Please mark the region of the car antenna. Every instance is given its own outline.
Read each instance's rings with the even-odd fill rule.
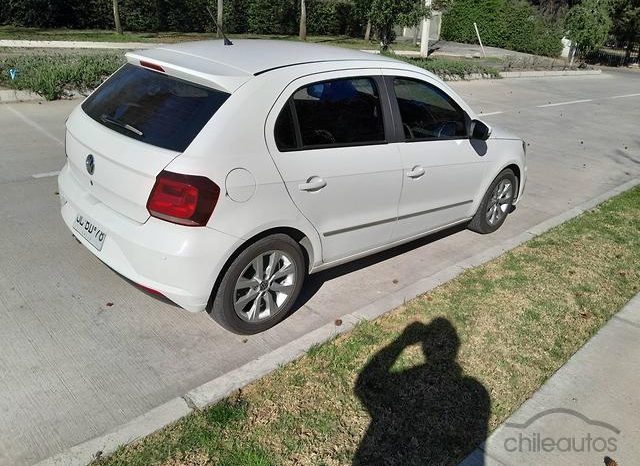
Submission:
[[[207,4],[206,9],[214,22],[216,24],[218,31],[222,34],[224,41],[224,45],[226,46],[230,46],[234,43],[230,41],[226,35],[222,27],[218,22],[214,16],[209,6]]]

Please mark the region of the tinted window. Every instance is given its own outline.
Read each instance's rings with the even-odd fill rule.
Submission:
[[[297,147],[295,131],[295,127],[290,104],[288,101],[287,103],[281,112],[276,122],[274,131],[276,144],[279,150],[282,151],[291,150]]]
[[[466,137],[467,133],[466,117],[464,112],[452,99],[439,89],[424,82],[401,78],[396,78],[393,83],[401,115],[405,138],[409,140],[422,139],[444,139]]]
[[[108,127],[129,137],[163,148],[183,152],[230,95],[157,72],[128,64],[122,68],[82,104],[82,108],[91,118]]]
[[[297,91],[293,96],[303,146],[310,147],[337,145],[353,145],[380,142],[385,140],[383,120],[378,92],[374,80],[367,78],[351,78],[322,82],[307,86]]]

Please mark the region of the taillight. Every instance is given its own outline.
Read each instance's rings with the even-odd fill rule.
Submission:
[[[150,69],[161,72],[165,72],[165,71],[160,65],[153,63],[147,61],[141,60],[140,65],[149,69]]]
[[[180,174],[163,171],[157,176],[156,181],[147,203],[147,209],[151,216],[174,223],[189,226],[205,226],[212,214],[220,194],[220,188],[212,181],[205,177]]]

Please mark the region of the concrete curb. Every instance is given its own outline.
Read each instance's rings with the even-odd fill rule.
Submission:
[[[594,70],[556,70],[524,71],[514,71],[500,72],[500,76],[503,78],[524,78],[547,77],[572,76],[599,75],[603,72],[599,68]]]
[[[12,103],[23,102],[44,101],[45,99],[40,95],[30,91],[26,91],[9,89],[10,90],[0,90],[0,103]]]
[[[500,77],[505,78],[524,78],[547,77],[570,76],[597,75],[601,74],[603,70],[597,69],[591,70],[542,70],[520,71],[505,71],[499,72]],[[461,78],[455,77],[447,80],[464,80],[491,79],[491,76],[478,73],[474,73]],[[410,51],[400,51],[394,51],[395,55],[414,58],[421,58],[420,52]],[[451,54],[435,53],[429,56],[448,58],[446,57],[465,58],[470,58],[465,55]],[[366,53],[379,54],[379,50],[362,49],[361,51]]]
[[[154,432],[180,419],[195,410],[204,408],[217,402],[240,388],[301,357],[311,346],[325,342],[335,336],[353,329],[359,321],[374,319],[391,311],[407,301],[451,280],[467,269],[480,265],[493,259],[531,239],[595,207],[605,201],[640,184],[640,179],[633,179],[546,221],[534,226],[503,244],[489,249],[383,297],[342,317],[340,325],[336,322],[327,324],[261,357],[189,391],[182,397],[174,399],[125,424],[103,435],[75,446],[40,462],[36,466],[83,466],[95,459],[98,452],[102,455],[110,455],[121,445],[125,445]]]
[[[26,102],[46,102],[47,100],[42,96],[31,91],[13,90],[0,90],[0,104],[6,104]],[[55,100],[73,100],[86,98],[89,94],[88,92],[83,92],[76,90],[69,90],[71,91],[66,91],[62,97]]]
[[[603,71],[599,69],[597,70],[568,70],[542,71],[520,71],[500,72],[498,73],[499,77],[504,79],[527,78],[547,78],[567,76],[575,77],[576,76],[584,76],[601,75]],[[478,73],[471,73],[462,77],[454,75],[445,75],[441,78],[446,81],[467,81],[485,79],[495,79],[493,75]]]
[[[239,389],[284,365],[297,359],[305,354],[309,348],[316,344],[327,341],[336,336],[352,329],[361,319],[353,314],[349,314],[338,319],[342,324],[329,323],[267,354],[228,373],[202,385],[188,392],[184,397],[189,405],[197,409],[202,409],[219,401]]]

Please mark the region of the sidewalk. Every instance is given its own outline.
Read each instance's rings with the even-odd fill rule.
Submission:
[[[640,294],[638,294],[525,403],[459,466],[515,466],[526,465],[547,466],[572,465],[591,466],[602,465],[605,455],[613,458],[619,466],[636,465],[640,456],[640,310]]]
[[[543,60],[554,60],[552,58],[534,55],[516,51],[488,46],[484,46],[484,55],[482,48],[477,44],[468,44],[441,40],[430,42],[430,57],[439,57],[474,58],[481,58],[486,54],[486,58],[496,58],[503,59],[507,57],[513,57]],[[420,57],[421,55],[419,51],[405,50],[395,50],[392,43],[391,48],[397,56]],[[362,50],[368,52],[379,52],[378,48],[373,50]]]
[[[0,47],[15,48],[65,48],[106,49],[144,49],[151,48],[162,45],[161,43],[141,42],[122,42],[80,41],[68,41],[22,40],[12,40],[6,39],[0,41]]]
[[[479,44],[470,44],[448,41],[440,40],[430,44],[435,50],[431,56],[444,56],[465,57],[469,58],[482,56],[482,49]],[[484,51],[487,57],[502,58],[509,56],[513,57],[528,58],[548,59],[548,57],[542,57],[534,55],[501,48],[489,46],[484,46]]]

